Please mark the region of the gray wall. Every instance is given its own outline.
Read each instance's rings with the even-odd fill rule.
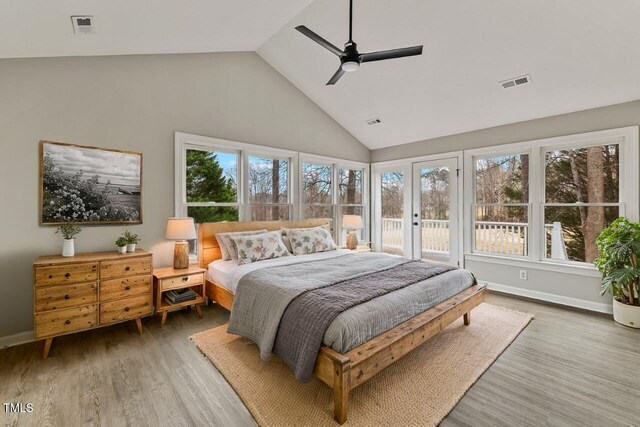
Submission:
[[[640,100],[627,103],[523,122],[391,147],[371,151],[372,162],[376,162],[463,150],[497,145],[621,127],[640,125]],[[519,271],[522,267],[499,265],[478,261],[469,261],[464,265],[475,273],[478,279],[507,286],[515,293],[531,296],[538,296],[554,299],[558,302],[574,303],[594,309],[607,309],[601,304],[611,304],[611,297],[599,297],[600,278],[545,271],[527,265],[529,279],[525,281],[519,279]]]
[[[374,150],[371,153],[372,162],[376,162],[470,149],[517,142],[616,128],[640,124],[640,100],[632,102],[545,118],[522,122],[427,140]]]
[[[368,162],[371,153],[310,100],[254,53],[225,53],[217,54],[160,55],[0,60],[0,291],[0,337],[32,330],[32,262],[38,255],[61,253],[61,238],[52,227],[40,227],[38,221],[39,139],[144,152],[144,224],[130,227],[114,226],[86,227],[76,241],[76,251],[111,250],[116,237],[127,228],[141,235],[143,247],[153,251],[156,265],[171,265],[172,244],[164,240],[165,220],[174,214],[174,131],[178,131]]]

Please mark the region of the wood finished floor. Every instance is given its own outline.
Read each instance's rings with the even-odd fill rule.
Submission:
[[[128,426],[247,426],[256,425],[250,414],[225,380],[188,339],[190,335],[226,322],[229,313],[215,306],[209,306],[202,321],[190,310],[170,314],[165,328],[161,330],[159,316],[144,320],[145,331],[141,337],[136,333],[134,324],[125,324],[55,339],[49,360],[41,361],[42,342],[0,350],[0,402],[34,403],[32,414],[7,414],[0,408],[1,425],[18,426],[79,426],[83,425]],[[640,426],[640,332],[616,324],[606,317],[498,295],[488,295],[490,303],[534,314],[536,318],[469,391],[441,425],[446,426]]]

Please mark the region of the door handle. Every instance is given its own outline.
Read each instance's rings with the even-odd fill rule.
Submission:
[[[414,222],[413,224],[414,226],[418,226],[420,224],[418,222]]]

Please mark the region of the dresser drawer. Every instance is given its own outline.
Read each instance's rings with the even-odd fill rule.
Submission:
[[[141,295],[151,295],[151,282],[152,276],[148,275],[144,276],[138,276],[116,279],[104,280],[100,282],[100,301],[103,302]]]
[[[52,286],[36,288],[35,295],[35,308],[36,312],[70,307],[74,306],[92,304],[97,302],[97,283],[85,283],[83,284],[73,284],[58,286]]]
[[[42,267],[35,268],[35,282],[36,286],[51,285],[58,285],[68,283],[79,283],[96,281],[98,277],[98,263],[84,263],[80,264],[71,264],[62,266]]]
[[[106,324],[137,318],[152,313],[153,307],[151,301],[151,295],[145,295],[141,296],[100,304],[100,324]]]
[[[168,290],[187,287],[202,284],[204,279],[203,273],[197,273],[192,275],[163,279],[161,281],[161,288],[163,291]]]
[[[35,314],[35,333],[36,339],[68,333],[91,328],[97,326],[97,305],[89,305],[40,313]]]
[[[100,273],[101,279],[105,279],[123,277],[146,274],[150,274],[152,269],[150,257],[145,257],[143,258],[134,258],[126,260],[106,261],[101,262]]]

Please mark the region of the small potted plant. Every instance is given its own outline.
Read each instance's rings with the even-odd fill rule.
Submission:
[[[125,254],[127,251],[127,239],[123,236],[121,236],[116,239],[115,244],[117,246],[119,254]]]
[[[74,240],[77,235],[81,232],[81,228],[77,226],[72,223],[66,223],[59,226],[56,233],[61,233],[64,239],[63,244],[63,249],[62,256],[67,257],[71,257],[75,255]]]
[[[123,235],[123,236],[126,240],[127,244],[127,247],[126,252],[135,252],[136,248],[136,246],[140,241],[140,240],[137,234],[134,234],[126,230]]]
[[[602,294],[609,292],[613,295],[613,312],[614,320],[624,325],[635,328],[640,328],[640,270],[638,263],[640,256],[640,223],[631,222],[625,218],[618,218],[598,236],[596,243],[601,256],[593,262],[602,274]]]

